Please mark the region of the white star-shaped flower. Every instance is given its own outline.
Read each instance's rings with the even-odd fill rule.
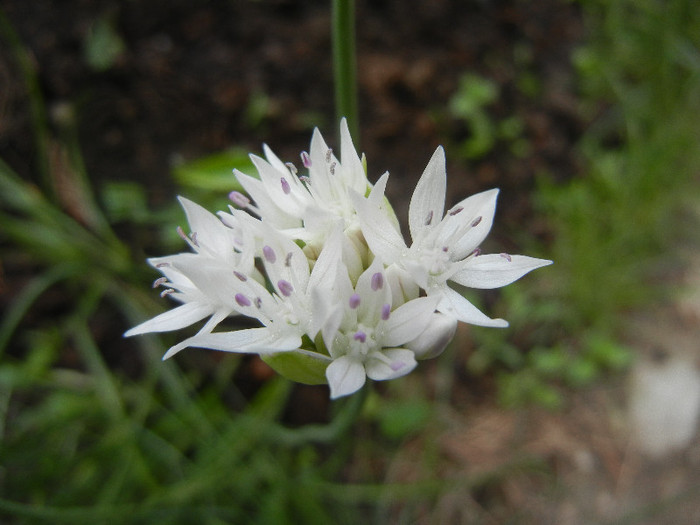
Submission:
[[[189,346],[231,352],[266,355],[295,350],[311,353],[301,349],[303,335],[307,335],[313,340],[325,321],[328,314],[321,296],[334,288],[342,255],[342,233],[340,229],[329,238],[312,270],[302,250],[291,240],[257,219],[245,215],[241,218],[250,234],[265,240],[260,250],[262,263],[272,291],[255,279],[237,271],[229,271],[232,277],[219,292],[230,296],[236,313],[260,320],[262,327],[223,332],[202,331],[170,348],[163,358],[167,359]],[[200,267],[190,266],[187,274],[199,274]],[[326,356],[316,353],[318,359],[329,360]]]
[[[331,389],[331,397],[336,398],[351,394],[363,386],[367,377],[378,381],[400,377],[412,371],[416,365],[415,352],[403,346],[419,337],[429,326],[438,301],[434,298],[424,297],[414,299],[393,310],[391,302],[392,295],[386,280],[383,264],[376,258],[373,263],[359,278],[354,289],[346,272],[339,272],[329,305],[330,313],[322,329],[323,339],[333,361],[327,367],[326,376]]]
[[[126,337],[152,332],[166,332],[186,327],[205,318],[210,318],[201,331],[209,332],[221,321],[236,311],[236,305],[226,291],[235,280],[232,269],[241,274],[255,274],[252,237],[244,229],[227,227],[214,215],[190,200],[180,197],[180,202],[186,214],[191,231],[188,237],[179,229],[181,235],[195,252],[148,259],[149,263],[164,275],[154,282],[154,287],[162,286],[166,289],[161,293],[183,304],[131,329],[125,333]]]
[[[508,285],[534,269],[551,264],[552,261],[517,255],[499,254],[481,255],[478,248],[490,231],[496,209],[497,188],[465,198],[445,214],[446,174],[444,149],[438,147],[428,164],[416,187],[409,205],[409,225],[412,242],[410,248],[406,245],[398,229],[389,221],[378,205],[383,199],[386,176],[378,181],[368,199],[353,195],[362,231],[371,251],[388,264],[398,266],[403,276],[425,291],[428,296],[440,298],[436,309],[463,322],[482,326],[505,327],[508,323],[502,319],[491,319],[448,285],[448,280],[472,288],[489,289]]]

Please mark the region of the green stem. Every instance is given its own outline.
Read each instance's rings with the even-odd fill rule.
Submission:
[[[332,19],[332,28],[334,75],[336,113],[338,120],[343,117],[347,118],[349,129],[354,140],[358,142],[357,93],[355,39],[355,17],[354,0],[333,0]]]

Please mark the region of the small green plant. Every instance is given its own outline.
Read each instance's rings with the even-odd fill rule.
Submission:
[[[508,144],[514,154],[524,154],[527,150],[527,144],[522,138],[523,124],[520,118],[513,116],[496,121],[489,111],[489,107],[497,101],[499,94],[499,89],[496,83],[484,77],[469,73],[461,77],[458,89],[449,102],[448,108],[452,117],[463,121],[469,132],[469,137],[463,140],[458,151],[460,155],[467,159],[478,159],[492,151],[499,140]]]

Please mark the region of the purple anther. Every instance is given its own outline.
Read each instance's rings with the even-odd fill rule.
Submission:
[[[509,262],[513,261],[512,260],[511,256],[509,254],[505,253],[501,253],[500,256],[504,258]]]
[[[168,295],[175,293],[175,290],[171,288],[169,288],[164,290],[160,293],[160,297],[163,298]]]
[[[239,272],[234,270],[233,273],[239,280],[243,282],[247,281],[247,277],[243,274]]]
[[[474,249],[469,256],[473,256],[475,257],[481,255],[481,249],[478,247]]]
[[[299,172],[298,171],[296,167],[293,163],[289,162],[286,162],[285,165],[290,171],[293,175],[295,175]]]
[[[181,238],[187,242],[191,241],[190,240],[187,236],[182,228],[183,227],[178,226],[176,230],[178,234]]]
[[[303,183],[308,185],[311,181],[311,179],[307,176],[299,176],[299,180]]]
[[[477,216],[479,217],[475,218],[471,224],[471,227],[476,227],[482,220],[482,216]]]
[[[336,163],[337,162],[332,162],[330,165],[329,170],[331,175],[335,175]]]
[[[450,211],[449,214],[450,216],[454,216],[460,213],[464,208],[460,206]]]
[[[259,309],[262,307],[262,300],[260,297],[256,297],[254,301],[255,303],[256,308]]]
[[[291,260],[293,256],[293,252],[288,252],[285,259],[285,267],[290,267],[291,265]]]
[[[309,154],[305,151],[302,151],[300,156],[301,156],[302,163],[305,168],[310,168],[312,164]]]
[[[286,178],[282,177],[280,180],[282,191],[287,195],[291,192],[291,188]]]
[[[329,148],[326,153],[325,159],[326,163],[330,163],[333,151],[331,148]]]
[[[351,309],[357,309],[361,302],[361,297],[357,294],[355,292],[349,299],[349,305]]]
[[[280,292],[280,293],[286,297],[288,297],[292,294],[294,290],[292,284],[287,281],[282,279],[278,281],[277,285]]]
[[[372,275],[371,282],[371,287],[373,291],[376,291],[383,288],[384,280],[383,275],[381,272],[377,272]]]
[[[433,214],[433,210],[431,210],[426,217],[424,224],[427,226],[431,224],[433,218],[434,212]]]
[[[170,266],[170,263],[168,262],[162,262],[155,265],[155,267],[159,269],[159,268],[168,267]]]
[[[389,319],[391,312],[391,307],[389,304],[385,304],[382,306],[381,313],[381,319],[385,321]]]
[[[365,343],[366,339],[367,336],[365,332],[361,331],[357,331],[354,335],[353,338],[354,340],[359,341],[362,343]]]
[[[442,249],[443,252],[446,253],[449,251],[449,247],[447,246],[443,246]]]
[[[153,281],[152,288],[154,289],[164,284],[168,281],[167,277],[161,277]]]
[[[199,245],[197,239],[197,234],[196,232],[192,232],[191,237],[190,235],[192,243],[196,246],[199,247]]]
[[[269,245],[265,245],[262,250],[263,255],[266,261],[272,264],[276,263],[276,256],[275,252]]]
[[[240,293],[237,293],[234,298],[238,305],[245,307],[251,306],[251,301],[244,295]]]
[[[250,204],[250,199],[243,194],[237,191],[233,191],[229,193],[229,199],[237,206],[241,208],[247,208]]]

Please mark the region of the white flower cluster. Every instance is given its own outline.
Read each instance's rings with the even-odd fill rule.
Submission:
[[[373,187],[367,179],[365,160],[357,155],[345,119],[341,123],[340,160],[326,144],[318,130],[314,131],[309,152],[300,154],[305,173],[301,176],[293,164],[283,162],[265,145],[265,159],[251,154],[259,179],[234,171],[246,194],[232,191],[230,198],[234,205],[217,217],[191,201],[180,197],[192,233],[179,231],[193,252],[150,259],[149,263],[164,275],[153,283],[180,305],[126,332],[126,336],[179,329],[208,318],[199,332],[169,349],[164,359],[188,347],[258,354],[282,374],[305,383],[329,383],[333,399],[359,390],[367,379],[386,380],[406,375],[415,367],[417,359],[437,356],[453,337],[458,321],[484,326],[506,327],[506,320],[491,319],[448,285],[450,281],[472,288],[497,288],[511,283],[533,269],[548,265],[551,261],[507,254],[482,255],[478,249],[492,226],[498,189],[468,197],[444,213],[446,184],[445,155],[440,146],[432,156],[411,198],[409,211],[410,245],[405,243],[392,209],[384,196],[388,172]],[[228,331],[213,331],[220,322],[233,314],[258,319],[260,327]]]

